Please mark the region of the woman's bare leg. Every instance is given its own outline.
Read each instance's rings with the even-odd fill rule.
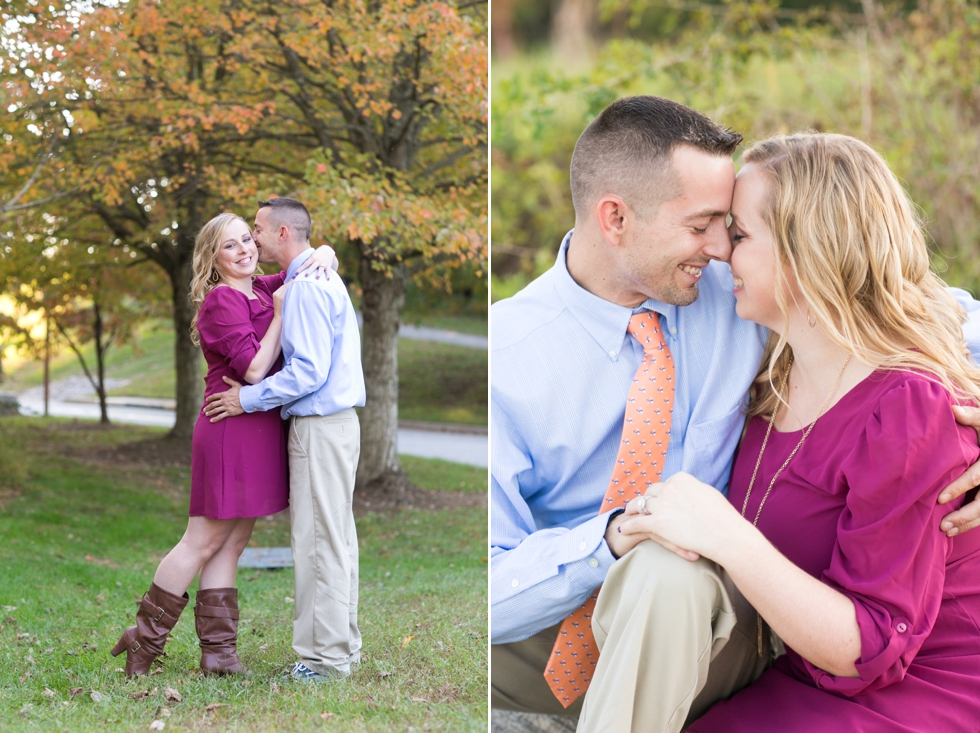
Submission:
[[[206,563],[224,546],[230,535],[234,533],[238,522],[255,520],[212,520],[203,516],[189,517],[187,528],[179,543],[164,557],[157,569],[153,582],[161,588],[178,596],[186,592],[194,578]]]
[[[238,560],[249,541],[254,527],[255,518],[243,518],[234,521],[235,525],[220,548],[206,561],[200,572],[199,589],[222,588],[230,588],[235,586]]]

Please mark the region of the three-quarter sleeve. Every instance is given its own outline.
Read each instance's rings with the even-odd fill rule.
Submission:
[[[276,274],[258,276],[254,278],[253,287],[260,286],[270,294],[274,292],[285,283],[287,270],[283,270]]]
[[[837,541],[829,568],[823,573],[823,581],[853,599],[861,640],[861,655],[855,664],[859,678],[835,677],[802,660],[817,687],[848,696],[875,690],[899,682],[931,631],[939,612],[945,577],[945,562],[951,545],[939,526],[940,520],[952,507],[937,505],[938,493],[977,459],[978,452],[974,431],[956,424],[947,392],[939,385],[919,376],[912,376],[884,394],[851,453],[844,462],[841,475],[847,486],[846,504],[837,524]]]
[[[239,381],[244,381],[244,376],[260,347],[251,319],[248,300],[244,294],[229,287],[218,287],[211,291],[206,297],[200,311],[197,325],[202,346],[227,359],[231,370]]]

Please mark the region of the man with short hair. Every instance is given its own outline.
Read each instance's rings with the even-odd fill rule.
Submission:
[[[242,387],[230,381],[232,389],[210,397],[206,414],[216,420],[245,412],[280,408],[282,417],[289,420],[290,517],[295,579],[293,647],[299,657],[291,676],[307,683],[346,678],[360,660],[361,638],[357,622],[358,578],[358,545],[352,509],[352,496],[359,452],[360,429],[354,407],[365,405],[365,388],[361,366],[359,335],[355,312],[341,278],[294,277],[313,251],[310,245],[311,218],[304,204],[291,198],[276,198],[260,202],[255,216],[253,237],[259,249],[259,262],[274,262],[286,271],[286,282],[291,282],[282,308],[282,370],[257,384]]]
[[[748,389],[758,370],[767,331],[736,316],[732,277],[726,265],[731,249],[726,222],[736,178],[732,156],[742,137],[687,107],[662,98],[642,96],[615,101],[588,126],[577,143],[570,168],[576,228],[564,238],[554,267],[512,298],[495,303],[491,310],[491,555],[492,707],[579,716],[579,731],[677,731],[713,703],[758,678],[774,653],[767,634],[759,646],[755,613],[720,567],[704,559],[691,563],[657,544],[619,535],[621,506],[664,476],[684,471],[726,492]],[[649,401],[664,429],[656,439],[633,439],[634,428],[654,417],[637,407]],[[590,599],[601,584],[597,605]]]

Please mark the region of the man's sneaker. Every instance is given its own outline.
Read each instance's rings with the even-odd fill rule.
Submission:
[[[327,674],[321,674],[309,668],[301,662],[296,662],[288,676],[295,680],[305,683],[323,683],[344,680],[348,676],[338,670],[335,670]]]

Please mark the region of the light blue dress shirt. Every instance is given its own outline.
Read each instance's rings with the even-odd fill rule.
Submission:
[[[725,492],[743,423],[748,389],[757,372],[768,331],[736,316],[731,273],[725,263],[713,262],[703,269],[697,301],[681,308],[651,299],[632,310],[598,298],[576,284],[564,265],[570,233],[562,243],[555,266],[512,298],[495,303],[491,309],[491,643],[516,642],[561,621],[601,584],[614,559],[603,538],[609,516],[597,515],[619,450],[628,388],[642,358],[642,346],[625,332],[632,313],[650,310],[659,313],[666,341],[675,362],[676,386],[670,439],[663,476],[685,471]],[[963,291],[953,291],[974,316],[965,329],[975,355],[980,353],[980,306]]]
[[[280,406],[283,420],[291,416],[329,415],[352,407],[365,405],[365,389],[360,357],[361,349],[356,315],[345,286],[339,276],[299,278],[287,290],[282,312],[283,323],[281,341],[284,364],[282,370],[257,384],[243,386],[238,397],[245,412],[266,411]],[[299,255],[289,264],[286,277],[287,283],[313,252],[312,247]]]

